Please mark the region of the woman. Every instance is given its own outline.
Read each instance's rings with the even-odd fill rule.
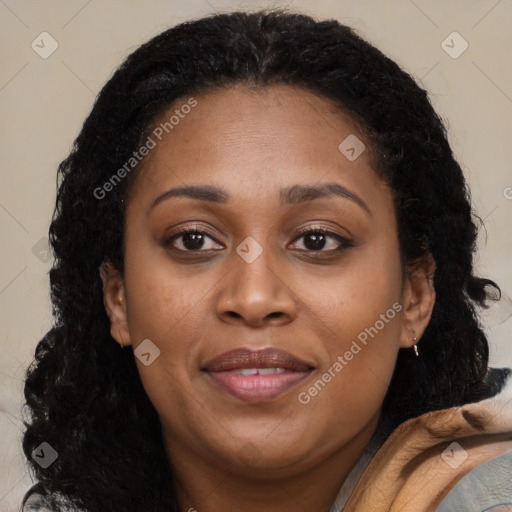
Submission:
[[[56,323],[39,344],[26,380],[25,395],[32,414],[24,439],[24,451],[39,481],[27,494],[25,506],[44,501],[50,510],[169,511],[434,510],[459,480],[482,463],[512,451],[512,418],[505,399],[510,369],[488,369],[488,344],[475,312],[498,286],[473,274],[473,253],[477,231],[463,175],[451,152],[442,123],[422,89],[392,61],[337,21],[318,22],[306,16],[277,11],[218,15],[179,25],[157,36],[130,55],[102,90],[69,156],[61,165],[56,209],[49,233],[56,260],[50,275]],[[494,480],[496,500],[503,486]]]

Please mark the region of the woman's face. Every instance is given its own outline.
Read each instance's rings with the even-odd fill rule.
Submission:
[[[415,326],[409,280],[402,281],[396,222],[391,193],[369,165],[369,148],[363,149],[364,138],[351,121],[314,93],[283,85],[256,91],[239,86],[194,97],[196,104],[185,97],[157,120],[150,136],[156,144],[145,158],[127,204],[125,236],[125,270],[122,282],[107,277],[105,292],[114,337],[123,345],[132,344],[143,385],[161,420],[170,460],[200,461],[245,472],[258,467],[279,475],[310,467],[340,452],[356,439],[370,439],[393,371],[399,347],[410,347]],[[166,130],[161,128],[173,115],[177,116]]]

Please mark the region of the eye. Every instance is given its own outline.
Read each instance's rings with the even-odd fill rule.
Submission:
[[[213,236],[206,231],[195,228],[191,229],[187,228],[179,231],[167,237],[164,241],[164,246],[181,251],[189,252],[196,251],[206,251],[223,249],[224,247],[219,244],[213,237]]]
[[[304,250],[310,252],[323,252],[340,251],[349,247],[353,247],[353,243],[348,239],[338,234],[323,228],[309,228],[309,229],[302,231],[299,237],[294,240],[299,240],[304,239],[303,243],[303,247],[298,247],[299,250]]]
[[[353,247],[353,243],[348,239],[338,234],[323,228],[309,228],[301,232],[300,236],[295,239],[293,248],[308,252],[327,252],[340,251],[349,247]],[[176,232],[165,238],[163,244],[167,247],[184,252],[203,252],[219,250],[225,248],[217,242],[212,234],[203,229],[187,227]],[[303,239],[302,247],[297,246],[297,241]]]

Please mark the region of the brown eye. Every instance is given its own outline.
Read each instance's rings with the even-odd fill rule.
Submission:
[[[217,250],[222,248],[208,233],[201,231],[188,229],[190,230],[183,230],[170,236],[164,241],[164,245],[180,251],[188,251],[186,252],[199,251]]]
[[[353,246],[352,242],[348,239],[330,231],[323,229],[315,228],[317,229],[310,229],[301,233],[301,234],[296,240],[303,239],[303,247],[295,247],[300,250],[324,252],[327,252],[341,250],[345,248]]]

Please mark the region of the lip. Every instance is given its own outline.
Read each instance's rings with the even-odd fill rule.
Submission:
[[[220,372],[229,371],[247,368],[282,368],[293,371],[309,371],[313,366],[307,362],[283,350],[275,348],[269,348],[261,350],[237,349],[223,353],[206,363],[202,369],[208,372]]]
[[[308,376],[314,368],[311,364],[281,349],[271,348],[257,351],[246,349],[238,349],[223,353],[208,362],[202,369],[209,377],[209,381],[222,390],[239,399],[251,403],[271,400],[281,395],[297,385]],[[248,375],[241,375],[240,370],[259,369],[263,368],[280,368],[279,373],[271,373]]]

